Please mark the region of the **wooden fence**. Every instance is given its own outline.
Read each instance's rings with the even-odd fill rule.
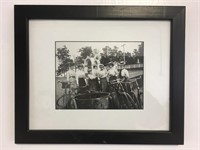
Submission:
[[[132,64],[128,65],[125,65],[125,68],[128,69],[135,69],[138,68],[136,69],[143,68],[143,64]],[[118,66],[118,69],[121,69],[121,66]]]

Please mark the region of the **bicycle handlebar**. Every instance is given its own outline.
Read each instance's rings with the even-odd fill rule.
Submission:
[[[124,83],[130,83],[135,82],[140,79],[141,79],[141,76],[137,78],[130,78],[129,80],[133,80],[134,79],[134,81],[129,81],[123,82],[123,80],[121,79],[114,80],[110,82],[111,84]]]

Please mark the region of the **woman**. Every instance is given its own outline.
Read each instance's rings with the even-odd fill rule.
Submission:
[[[79,85],[79,89],[80,91],[78,92],[83,92],[85,88],[86,84],[86,76],[84,70],[83,65],[79,65],[78,67],[78,71],[76,73],[76,80],[78,87]]]
[[[99,81],[98,82],[99,70],[97,67],[97,65],[94,65],[93,68],[92,72],[93,74],[96,78],[95,77],[96,83],[96,88],[99,92],[100,88]]]
[[[93,69],[88,69],[88,76],[87,74],[88,78],[89,90],[92,91],[97,91],[97,87],[96,80],[97,77],[92,70]]]
[[[100,67],[99,76],[100,84],[100,88],[102,92],[107,92],[108,89],[106,88],[108,88],[107,77],[108,74],[106,69],[105,69],[103,64],[100,64],[99,67]]]
[[[117,79],[118,74],[118,70],[116,68],[113,63],[109,63],[109,66],[110,68],[108,72],[109,77],[109,81],[110,83],[115,80]]]
[[[96,67],[97,65],[97,69],[100,70],[100,61],[98,56],[96,56],[95,58],[95,62],[94,60]]]
[[[84,61],[84,69],[85,73],[88,73],[88,69],[91,69],[92,63],[89,56],[88,55]]]
[[[75,67],[74,64],[71,64],[68,71],[67,72],[67,81],[70,89],[70,93],[74,95],[75,95],[76,92],[77,94],[77,89],[76,76],[76,72],[74,70]]]
[[[120,76],[123,82],[127,82],[129,79],[129,73],[127,69],[125,67],[125,63],[121,63],[122,69],[120,73]]]

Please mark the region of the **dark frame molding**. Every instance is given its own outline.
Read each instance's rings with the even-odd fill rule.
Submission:
[[[15,82],[15,143],[53,143],[90,144],[96,144],[184,144],[184,81],[185,35],[185,6],[77,6],[29,5],[15,5]],[[30,130],[29,127],[29,19],[52,19],[56,20],[60,19],[81,20],[117,20],[121,21],[126,20],[170,20],[171,22],[170,71],[170,131],[117,131],[85,130]]]

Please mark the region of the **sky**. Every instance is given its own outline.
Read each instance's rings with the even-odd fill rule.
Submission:
[[[74,57],[78,56],[79,55],[81,54],[78,52],[80,48],[88,46],[91,46],[93,51],[93,49],[95,49],[99,50],[100,54],[102,52],[102,48],[105,48],[103,47],[108,46],[112,48],[115,46],[117,46],[123,53],[123,49],[122,45],[125,44],[124,48],[125,52],[129,52],[132,53],[134,49],[138,49],[138,45],[142,44],[140,43],[142,42],[133,41],[129,41],[131,42],[56,42],[56,49],[59,48],[60,48],[64,47],[65,44],[66,46],[70,51],[70,53],[69,54]]]

